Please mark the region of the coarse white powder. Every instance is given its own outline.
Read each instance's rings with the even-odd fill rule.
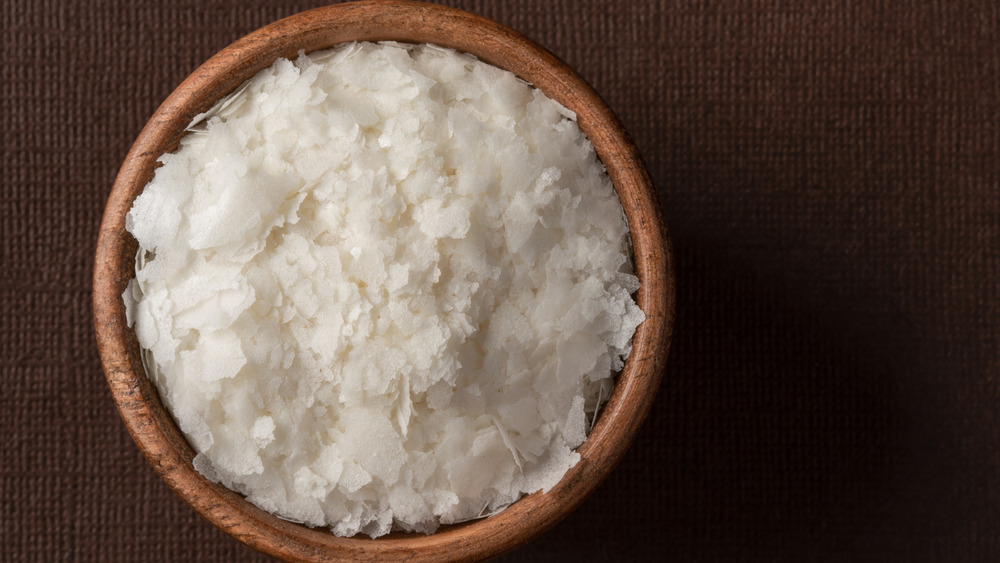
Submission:
[[[611,183],[572,114],[508,72],[439,46],[363,43],[278,61],[193,123],[176,152],[167,155],[127,216],[127,227],[140,244],[136,275],[123,297],[159,393],[197,453],[195,468],[276,515],[347,536],[362,532],[375,537],[396,529],[431,533],[439,526],[497,512],[527,493],[551,488],[580,457],[575,452],[631,347],[631,337],[644,316],[630,295],[639,288],[631,269],[628,227]]]

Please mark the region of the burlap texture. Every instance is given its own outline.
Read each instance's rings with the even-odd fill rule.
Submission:
[[[679,293],[674,345],[657,402],[638,440],[608,481],[568,520],[505,560],[850,561],[987,561],[1000,559],[1000,8],[996,1],[651,1],[453,2],[536,38],[580,72],[618,113],[640,148],[658,187],[674,239]],[[5,0],[0,6],[2,32],[0,272],[0,523],[0,561],[249,561],[266,559],[214,529],[170,492],[145,462],[118,419],[98,363],[89,303],[95,238],[106,198],[125,152],[156,107],[183,78],[219,49],[264,24],[321,3],[248,0],[165,2]]]

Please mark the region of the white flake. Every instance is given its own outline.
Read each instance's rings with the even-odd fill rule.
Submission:
[[[572,449],[585,440],[589,419],[611,391],[613,370],[621,368],[643,314],[629,296],[639,288],[629,265],[628,228],[610,182],[570,112],[510,74],[453,51],[428,45],[354,43],[273,64],[193,121],[175,153],[161,157],[162,164],[125,219],[139,246],[136,276],[123,293],[127,319],[147,355],[149,375],[196,452],[194,467],[207,478],[244,493],[249,501],[287,520],[328,527],[338,535],[382,535],[394,529],[431,533],[440,525],[495,514],[524,494],[553,487],[580,457]]]

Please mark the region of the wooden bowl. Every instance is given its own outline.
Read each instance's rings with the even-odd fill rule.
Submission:
[[[607,105],[576,73],[542,47],[506,27],[470,13],[436,5],[402,1],[372,1],[336,5],[304,12],[264,27],[229,46],[201,66],[176,89],[150,119],[126,157],[108,200],[99,235],[94,276],[94,309],[97,340],[105,374],[115,402],[132,437],[160,477],[195,510],[226,533],[260,551],[286,560],[323,561],[421,558],[434,561],[483,559],[512,549],[548,529],[575,509],[612,470],[636,435],[656,395],[668,350],[673,320],[674,285],[667,234],[653,184],[631,139]],[[630,226],[640,287],[636,300],[648,318],[635,333],[633,348],[613,392],[588,440],[578,450],[582,458],[549,493],[528,495],[497,515],[462,524],[443,527],[432,535],[394,533],[377,539],[337,537],[325,529],[314,529],[282,520],[250,504],[243,497],[202,477],[191,465],[194,454],[145,374],[136,337],[126,324],[122,293],[134,273],[137,243],[124,227],[126,212],[152,177],[158,156],[174,150],[191,119],[275,60],[352,41],[380,40],[437,44],[470,53],[491,64],[511,71],[577,114],[579,123],[606,167],[621,200]]]

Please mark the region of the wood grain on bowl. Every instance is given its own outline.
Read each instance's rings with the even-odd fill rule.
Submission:
[[[239,40],[210,59],[182,83],[153,115],[126,157],[110,195],[99,234],[94,277],[94,309],[98,348],[111,392],[129,432],[154,469],[176,493],[213,524],[239,540],[267,554],[291,561],[406,560],[453,561],[482,559],[508,551],[542,533],[574,510],[614,468],[636,435],[655,397],[667,356],[673,322],[674,285],[668,237],[656,193],[636,147],[611,110],[587,84],[563,62],[537,44],[504,26],[467,12],[431,4],[390,0],[349,3],[312,10],[278,21]],[[549,493],[528,495],[493,517],[445,527],[430,535],[394,533],[377,539],[337,537],[327,531],[284,521],[248,503],[239,495],[200,476],[191,465],[194,454],[146,376],[136,336],[126,324],[122,294],[134,273],[137,243],[125,229],[125,214],[154,173],[159,155],[173,151],[191,120],[276,59],[330,47],[343,42],[383,40],[432,43],[463,51],[512,72],[577,114],[580,127],[592,142],[617,191],[629,223],[634,248],[636,273],[641,284],[636,300],[648,318],[636,329],[632,352],[594,429],[579,450],[581,459]]]

